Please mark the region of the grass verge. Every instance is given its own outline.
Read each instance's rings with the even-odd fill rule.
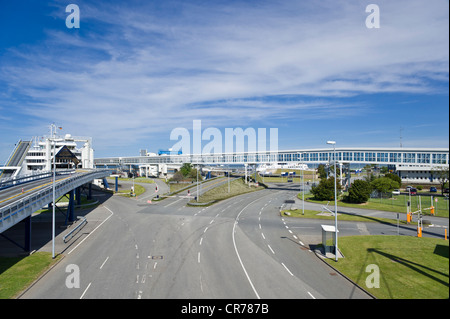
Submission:
[[[15,297],[26,288],[50,267],[58,261],[62,257],[59,255],[53,260],[51,253],[43,252],[37,252],[33,254],[25,257],[0,257],[0,299],[10,299]]]
[[[369,216],[358,215],[354,214],[342,213],[338,213],[338,219],[341,221],[345,221],[368,222],[373,222],[384,223],[397,224],[397,219],[380,218]],[[294,210],[282,210],[281,213],[283,215],[287,215],[284,213],[290,213],[289,217],[300,218],[309,218],[330,220],[334,220],[336,218],[332,215],[321,215],[319,211],[309,210],[305,210],[305,214],[302,214],[302,209],[296,209]],[[399,219],[399,224],[407,224],[406,220]]]
[[[339,238],[339,248],[345,257],[336,262],[332,259],[326,259],[328,263],[379,299],[449,299],[449,242],[442,239],[423,238],[404,236],[379,236],[352,236]],[[379,287],[377,288],[376,270],[371,269],[368,265],[375,265],[379,271],[378,281]]]
[[[199,203],[207,203],[214,202],[230,198],[239,195],[259,190],[264,189],[263,186],[254,187],[256,186],[249,186],[245,184],[243,179],[239,178],[234,180],[230,182],[230,192],[228,192],[228,183],[225,183],[209,190],[202,194],[199,198]],[[191,200],[190,203],[196,203],[195,200]]]

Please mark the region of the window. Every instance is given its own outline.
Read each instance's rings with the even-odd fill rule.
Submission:
[[[390,154],[386,153],[377,153],[377,161],[380,162],[388,162],[388,155]]]
[[[415,155],[417,154],[413,153],[403,153],[403,163],[415,163]]]

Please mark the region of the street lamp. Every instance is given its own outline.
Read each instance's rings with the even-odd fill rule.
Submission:
[[[338,240],[337,231],[338,233],[337,226],[337,188],[336,179],[337,175],[336,166],[336,152],[335,148],[336,142],[334,141],[327,141],[327,144],[332,145],[333,145],[334,157],[334,187],[335,207],[335,260],[337,263],[338,259]]]
[[[304,179],[303,168],[303,164],[301,160],[301,156],[302,157],[304,153],[300,152],[298,152],[299,157],[301,165],[301,182],[302,200],[302,215],[304,215]]]

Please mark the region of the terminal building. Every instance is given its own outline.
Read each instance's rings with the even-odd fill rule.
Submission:
[[[354,147],[350,148],[336,148],[334,153],[333,148],[308,149],[301,149],[272,152],[219,153],[209,154],[148,154],[143,156],[95,158],[94,165],[98,168],[107,168],[139,172],[141,176],[164,177],[177,170],[184,163],[190,163],[203,166],[226,165],[251,165],[255,166],[276,164],[281,165],[287,165],[295,163],[299,163],[307,165],[309,169],[314,169],[320,164],[329,164],[334,163],[335,154],[338,165],[348,167],[352,169],[361,169],[368,165],[387,166],[389,170],[400,176],[404,183],[437,183],[435,170],[448,169],[449,161],[449,149],[441,148],[359,148]]]

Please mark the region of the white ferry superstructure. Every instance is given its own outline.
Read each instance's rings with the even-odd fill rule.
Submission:
[[[55,163],[56,169],[94,168],[94,151],[92,148],[92,138],[88,137],[76,137],[66,133],[64,136],[58,136],[52,128],[50,136],[35,137],[30,141],[25,141],[19,140],[4,167],[0,167],[0,179],[36,173],[43,171],[51,171],[54,154],[56,154],[56,159]]]

